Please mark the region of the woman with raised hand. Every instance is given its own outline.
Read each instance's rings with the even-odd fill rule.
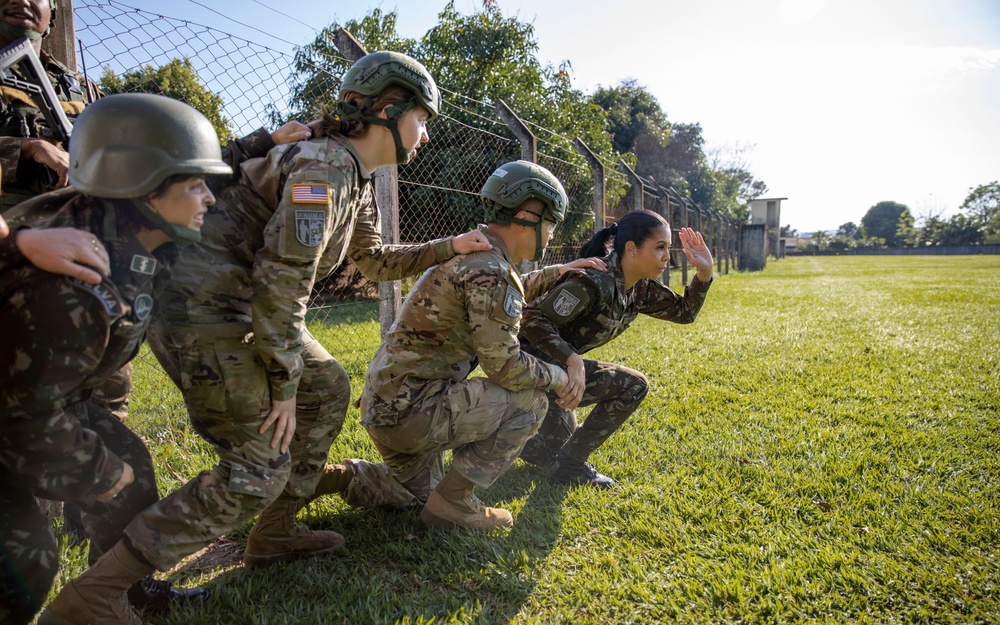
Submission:
[[[579,406],[595,405],[582,425],[578,426],[573,406],[564,406],[552,400],[538,434],[527,442],[519,457],[534,465],[551,465],[546,477],[552,481],[571,485],[588,484],[609,489],[615,481],[597,472],[588,461],[591,454],[626,422],[648,393],[648,382],[641,372],[616,364],[582,359],[582,355],[613,340],[624,332],[640,313],[674,323],[692,323],[698,315],[713,279],[713,258],[701,234],[685,227],[678,235],[688,260],[698,271],[681,296],[657,280],[668,264],[672,229],[661,216],[645,209],[626,213],[618,222],[599,231],[580,248],[579,257],[604,257],[609,271],[588,270],[566,274],[559,284],[524,308],[520,336],[525,351],[572,371],[583,369],[587,385]]]

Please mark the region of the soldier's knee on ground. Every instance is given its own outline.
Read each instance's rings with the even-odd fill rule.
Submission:
[[[409,490],[394,477],[386,465],[381,463],[371,463],[364,460],[352,459],[348,461],[355,471],[347,488],[340,494],[344,501],[351,506],[362,507],[381,507],[395,509],[403,509],[423,505],[430,492],[422,493],[422,499]]]
[[[626,389],[622,397],[622,401],[635,409],[644,400],[648,393],[649,389],[649,383],[647,377],[637,372],[632,377],[631,382]]]

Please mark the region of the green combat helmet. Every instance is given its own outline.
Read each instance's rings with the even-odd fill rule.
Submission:
[[[518,160],[501,166],[487,179],[481,191],[480,195],[488,200],[486,207],[486,220],[504,225],[512,223],[534,228],[536,233],[536,247],[534,261],[541,260],[544,253],[543,232],[545,218],[559,223],[563,222],[568,204],[568,198],[563,186],[557,178],[544,167],[528,161]],[[513,217],[517,208],[530,198],[539,199],[546,207],[542,217],[537,223]]]
[[[105,97],[88,106],[76,120],[69,150],[69,181],[80,193],[101,198],[132,199],[136,208],[156,226],[178,243],[200,241],[200,231],[169,223],[142,199],[160,186],[163,181],[174,175],[232,175],[232,169],[222,159],[219,138],[208,119],[187,104],[160,95],[129,93]]]
[[[360,120],[389,128],[395,143],[398,163],[403,164],[409,161],[411,155],[403,148],[398,129],[398,120],[406,112],[417,106],[423,106],[429,113],[428,120],[432,120],[439,115],[441,99],[440,93],[433,78],[423,65],[414,59],[402,53],[387,51],[370,53],[358,60],[348,71],[344,77],[336,107],[337,114],[344,120]],[[394,84],[404,87],[415,94],[415,98],[401,105],[392,106],[385,109],[386,119],[371,115],[364,115],[363,111],[371,106],[379,94],[387,87]],[[343,96],[349,92],[355,92],[367,97],[360,107],[345,101]]]

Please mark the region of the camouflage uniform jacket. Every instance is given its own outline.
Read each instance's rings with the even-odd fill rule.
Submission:
[[[542,355],[553,362],[564,364],[573,353],[582,354],[601,346],[623,333],[640,313],[662,320],[684,324],[693,322],[705,301],[711,282],[705,283],[694,277],[682,296],[655,280],[641,279],[629,290],[624,289],[624,277],[619,257],[614,251],[605,259],[608,266],[607,272],[590,269],[580,272],[568,272],[553,289],[526,305],[520,337],[529,352]]]
[[[97,494],[110,490],[123,473],[122,461],[109,451],[97,434],[81,426],[78,416],[92,390],[136,355],[151,318],[152,306],[176,257],[176,245],[163,245],[154,253],[147,252],[131,231],[119,227],[116,204],[67,190],[41,196],[37,200],[63,202],[63,209],[56,212],[50,227],[70,226],[93,233],[108,249],[112,272],[99,286],[88,285],[71,278],[42,271],[23,261],[0,269],[0,326],[5,334],[0,346],[0,413],[3,423],[0,438],[4,460],[18,458],[13,469],[24,484],[46,497],[59,500],[79,498],[81,491]]]
[[[302,367],[302,334],[308,300],[315,281],[331,274],[348,256],[366,277],[377,282],[410,276],[455,255],[450,237],[419,245],[383,245],[370,172],[366,170],[349,141],[336,135],[274,147],[266,157],[243,162],[239,183],[220,192],[218,204],[207,213],[202,242],[192,247],[174,270],[165,302],[165,320],[171,324],[198,324],[206,329],[235,333],[253,333],[256,349],[267,369],[272,400],[285,400],[295,396]]]
[[[31,97],[23,91],[5,86],[0,88],[0,160],[0,188],[3,194],[0,200],[0,207],[6,209],[34,196],[50,190],[56,181],[51,172],[45,172],[42,165],[29,161],[21,162],[21,143],[23,138],[41,138],[61,146]],[[71,122],[83,109],[87,100],[85,87],[81,76],[70,71],[43,51],[40,57],[55,92]]]
[[[511,391],[534,389],[554,390],[565,382],[566,374],[560,367],[545,363],[521,351],[517,337],[524,297],[535,298],[558,278],[558,268],[552,266],[527,274],[522,282],[501,239],[481,226],[493,247],[488,251],[458,256],[424,273],[407,296],[400,313],[368,369],[365,391],[372,400],[362,419],[363,426],[382,426],[395,423],[411,405],[445,390],[451,382],[464,381],[478,363],[492,382]]]

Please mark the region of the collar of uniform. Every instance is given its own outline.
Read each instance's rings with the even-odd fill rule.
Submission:
[[[153,281],[158,273],[166,266],[171,265],[176,257],[176,245],[171,242],[163,244],[153,252],[149,252],[142,244],[130,226],[119,218],[120,212],[124,210],[135,210],[118,201],[94,198],[103,210],[104,216],[102,225],[103,235],[102,239],[109,253],[112,281],[119,285],[128,283],[143,284]],[[132,263],[135,256],[156,260],[155,265],[149,272],[132,271]]]
[[[498,251],[507,262],[512,265],[510,253],[506,247],[503,239],[496,234],[485,224],[481,224],[477,227],[486,237],[493,247],[493,250]]]
[[[629,295],[624,286],[624,275],[620,257],[613,249],[605,259],[605,261],[608,266],[608,271],[614,274],[615,278],[616,289],[623,299],[628,297]]]
[[[351,155],[355,161],[360,179],[360,183],[364,183],[370,180],[372,176],[372,172],[368,171],[352,143],[347,138],[337,134],[329,134],[328,137],[342,145]]]

